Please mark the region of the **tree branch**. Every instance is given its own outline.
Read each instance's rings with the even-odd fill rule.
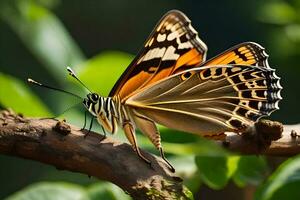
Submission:
[[[86,132],[78,130],[79,128],[51,119],[28,119],[17,115],[10,111],[2,111],[0,114],[0,153],[4,154],[38,161],[52,165],[59,169],[82,173],[87,175],[96,177],[100,179],[109,181],[117,185],[130,194],[135,199],[189,199],[188,190],[184,187],[180,178],[170,173],[163,160],[148,153],[143,151],[142,152],[152,163],[151,167],[137,157],[130,145],[119,142],[111,138],[104,138],[100,135],[92,132],[85,138],[83,137]]]
[[[171,173],[163,160],[146,152],[142,152],[152,163],[151,167],[137,157],[130,145],[120,142],[108,137],[106,138],[96,133],[91,132],[89,136],[85,138],[83,137],[86,131],[78,131],[79,128],[53,119],[36,119],[24,118],[15,114],[11,111],[2,111],[0,114],[0,153],[29,159],[38,161],[52,165],[59,169],[82,173],[115,183],[117,185],[127,192],[135,199],[190,199],[188,191],[182,184],[182,180]],[[283,127],[281,123],[264,120],[257,123],[251,128],[241,135],[229,133],[226,136],[224,141],[217,141],[217,143],[231,150],[245,154],[261,154],[283,156],[289,156],[294,155],[300,152],[300,125],[287,125]]]

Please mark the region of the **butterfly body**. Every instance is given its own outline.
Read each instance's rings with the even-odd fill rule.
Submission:
[[[85,98],[84,97],[83,104],[88,111],[93,115],[106,131],[113,134],[117,132],[118,128],[118,126],[121,126],[124,122],[125,121],[129,121],[129,118],[126,111],[124,106],[115,98],[109,97],[103,97],[96,93],[90,93]]]
[[[112,89],[108,97],[102,97],[94,93],[88,94],[83,103],[89,111],[107,131],[112,133],[116,132],[118,126],[123,129],[133,148],[142,159],[149,163],[148,159],[143,156],[139,150],[134,130],[138,129],[149,138],[154,145],[160,152],[161,156],[169,165],[172,171],[175,170],[165,158],[162,148],[160,134],[155,123],[161,124],[167,127],[197,134],[203,136],[215,136],[228,131],[240,133],[244,131],[260,118],[269,115],[279,108],[278,103],[281,99],[280,92],[282,88],[279,82],[280,78],[275,74],[275,70],[270,67],[267,60],[268,56],[260,45],[252,42],[246,42],[235,46],[207,61],[206,60],[207,46],[199,38],[189,19],[182,12],[174,10],[167,13],[156,26],[140,52],[125,71]]]

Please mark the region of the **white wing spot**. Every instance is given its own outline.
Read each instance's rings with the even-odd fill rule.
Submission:
[[[261,110],[262,104],[262,102],[258,102],[258,110]]]
[[[177,60],[180,55],[176,54],[175,51],[176,51],[175,47],[171,46],[169,46],[165,53],[165,54],[162,59],[163,61],[166,60]]]
[[[158,34],[157,39],[158,42],[162,42],[165,41],[166,37],[166,34]]]
[[[180,23],[176,23],[176,25],[175,23],[171,29],[171,31],[175,31],[179,29],[180,27],[181,29],[181,24]]]
[[[241,71],[241,68],[239,67],[233,67],[232,69],[231,67],[231,72],[236,72]]]
[[[274,106],[275,106],[276,109],[279,109],[279,104],[278,106],[279,102],[280,101],[276,101]]]
[[[193,44],[192,46],[191,42],[188,41],[184,43],[181,43],[179,38],[177,38],[178,48],[179,49],[184,49],[193,48]]]
[[[166,26],[166,30],[170,30],[172,28],[173,24],[171,23],[167,23],[165,24]]]
[[[141,57],[137,63],[139,64],[140,63],[143,61],[151,60],[151,59],[163,57],[165,53],[166,49],[165,47],[161,48],[155,48],[150,50],[142,57]]]
[[[178,32],[176,31],[171,33],[170,33],[167,38],[168,41],[172,41],[173,40],[177,37],[178,37]]]

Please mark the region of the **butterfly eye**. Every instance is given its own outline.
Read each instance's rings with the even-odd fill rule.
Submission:
[[[193,72],[187,71],[189,72],[186,72],[181,75],[181,79],[184,80],[185,80],[191,77],[194,73],[195,72]]]
[[[92,93],[91,96],[91,100],[94,101],[98,101],[99,96],[95,93]]]

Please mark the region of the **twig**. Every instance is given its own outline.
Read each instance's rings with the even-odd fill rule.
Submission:
[[[220,143],[231,151],[235,151],[244,154],[262,154],[270,156],[282,156],[287,157],[295,155],[300,153],[300,124],[292,125],[282,125],[281,123],[267,120],[263,120],[255,124],[255,128],[253,128],[247,133],[239,135],[232,133],[228,133],[224,141]]]

